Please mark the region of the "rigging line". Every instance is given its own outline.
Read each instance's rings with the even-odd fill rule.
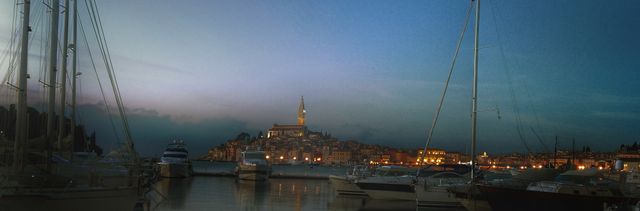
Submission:
[[[111,57],[110,58],[110,53],[103,27],[102,25],[101,18],[99,11],[97,7],[97,3],[93,0],[93,5],[95,9],[97,20],[102,38],[104,41],[104,47],[109,64],[109,69],[113,75],[113,79],[112,79],[115,84],[115,89],[117,93],[115,93],[116,97],[117,97],[117,101],[123,109],[122,108],[121,119],[122,117],[124,124],[125,122],[125,131],[131,140],[131,138],[129,132],[128,120],[126,115],[126,111],[124,110],[124,106],[119,88],[119,86],[114,68]]]
[[[528,102],[531,109],[533,113],[536,125],[538,131],[542,131],[542,127],[540,125],[539,116],[537,110],[533,105],[532,101],[530,100],[526,102]],[[525,79],[524,81],[523,79],[522,84],[523,86],[527,95],[528,99],[532,99],[530,90]],[[500,15],[497,5],[493,5],[492,9],[492,11],[495,6],[495,10],[498,16]],[[518,60],[514,59],[515,66],[520,66],[517,64]],[[498,22],[496,20],[496,14],[494,14],[494,22]],[[500,46],[501,50],[502,51],[503,51],[502,46]],[[498,31],[498,29],[496,26],[496,31]],[[538,140],[542,141],[542,138]],[[541,142],[543,145],[545,144]]]
[[[16,11],[20,10],[18,8],[17,0],[14,1],[14,6],[12,15],[11,26],[11,35],[9,41],[4,49],[7,49],[7,51],[3,53],[2,59],[0,59],[0,68],[3,67],[4,62],[13,51],[14,42],[15,38],[16,37],[18,32],[17,30],[16,21],[18,12]],[[6,85],[6,79],[9,73],[9,66],[8,68],[7,75],[4,76],[2,82],[0,85]]]
[[[506,57],[504,53],[504,48],[500,41],[501,41],[500,32],[499,34],[496,15],[496,11],[492,8],[496,6],[495,5],[491,8],[492,12],[492,16],[494,23],[498,42],[498,46],[500,51],[500,54],[504,62],[502,63],[507,79],[509,93],[514,112],[515,113],[516,127],[519,137],[521,141],[529,153],[532,153],[531,149],[527,143],[523,133],[521,113],[518,104],[510,69],[506,62],[507,62]]]
[[[42,27],[44,29],[40,36],[46,36],[43,42],[39,42],[41,43],[40,47],[42,56],[40,62],[40,68],[39,81],[47,81],[48,76],[47,72],[49,60],[49,51],[47,51],[47,44],[50,43],[51,34],[46,32],[50,31],[51,25],[44,24]],[[41,98],[42,102],[46,102],[47,96],[47,87],[43,82],[41,88]],[[45,111],[47,107],[46,103],[42,103],[41,111]],[[44,21],[49,22],[50,15],[46,15],[43,19]],[[43,11],[43,15],[48,7],[42,5]],[[43,117],[42,124],[46,124],[46,121]]]
[[[427,153],[427,150],[432,140],[432,138],[441,110],[448,89],[449,83],[451,79],[453,71],[454,71],[456,62],[464,37],[466,30],[467,30],[473,6],[473,1],[470,1],[466,14],[465,22],[464,22],[459,39],[457,43],[455,52],[453,58],[451,62],[451,66],[446,80],[445,85],[441,94],[440,100],[433,119],[432,125],[428,132],[427,141],[420,159],[419,160],[419,165],[423,165],[422,164]]]
[[[78,19],[78,23],[80,24],[80,28],[85,42],[93,69],[96,75],[96,77],[101,94],[106,107],[107,115],[117,140],[120,139],[119,135],[118,135],[114,121],[113,121],[108,101],[107,101],[101,81],[94,61],[93,58],[84,28],[83,26],[82,19]]]
[[[107,72],[111,80],[112,86],[120,114],[121,119],[123,123],[123,128],[125,133],[127,145],[127,149],[132,156],[133,156],[134,162],[137,162],[137,156],[133,147],[133,143],[132,138],[130,134],[128,121],[126,115],[117,83],[117,81],[115,78],[115,74],[106,43],[106,39],[104,33],[103,27],[102,27],[98,9],[96,5],[95,1],[90,1],[92,8],[92,13],[93,17],[92,22],[96,29],[96,36],[101,38],[100,42],[99,42],[101,49],[104,61],[107,68]]]
[[[106,59],[102,42],[101,35],[99,32],[99,28],[98,30],[95,19],[95,13],[93,10],[93,6],[89,7],[89,4],[93,2],[89,1],[87,4],[87,0],[85,0],[85,5],[89,14],[90,19],[94,33],[98,46],[99,49],[104,62],[105,62],[105,67],[107,70],[108,75],[109,73],[109,79],[111,80],[111,75],[109,69],[108,62],[107,64]],[[119,109],[119,104],[116,97],[116,103]],[[112,80],[111,82],[112,88],[113,90],[113,85]],[[119,136],[117,140],[120,140]],[[115,128],[114,131],[115,133]]]
[[[542,145],[546,153],[547,152],[551,152],[547,146],[543,141],[539,135],[534,129],[531,125],[530,128],[532,132],[536,137],[537,139]]]

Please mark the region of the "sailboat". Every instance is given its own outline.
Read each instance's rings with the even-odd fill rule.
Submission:
[[[47,122],[47,135],[42,138],[34,140],[29,138],[27,95],[28,89],[27,80],[30,22],[31,0],[24,0],[22,7],[23,20],[21,28],[20,67],[17,77],[17,98],[14,142],[11,152],[14,158],[10,160],[11,165],[3,165],[0,169],[0,207],[5,210],[132,210],[138,201],[141,190],[139,185],[138,162],[129,134],[126,146],[118,153],[113,153],[115,159],[99,159],[95,156],[90,156],[86,153],[82,156],[75,156],[72,149],[73,141],[63,141],[69,139],[61,133],[56,137],[55,118],[54,111],[57,58],[59,9],[60,5],[59,0],[53,0],[49,6],[51,10],[51,16],[49,82],[49,106]],[[63,71],[66,75],[66,59],[69,48],[68,37],[69,13],[73,8],[74,20],[74,40],[72,45],[75,46],[77,30],[77,0],[70,6],[70,0],[66,0],[64,6],[68,9],[64,12]],[[64,109],[66,101],[62,95],[62,110],[60,114],[60,132],[64,132]],[[75,91],[76,59],[77,50],[74,46],[73,85]],[[75,108],[75,92],[72,92],[72,100]],[[75,123],[71,124],[72,131],[75,131]],[[61,78],[65,81],[64,73]],[[67,82],[62,82],[63,87]],[[117,96],[117,101],[121,104]]]
[[[458,186],[466,184],[475,180],[477,175],[476,168],[476,159],[475,155],[476,145],[477,96],[478,55],[478,37],[480,4],[480,0],[471,0],[466,15],[466,17],[451,65],[448,77],[435,113],[432,125],[428,133],[427,140],[421,158],[419,158],[420,166],[424,162],[442,106],[461,45],[464,35],[466,31],[474,2],[475,1],[475,23],[473,74],[471,125],[471,158],[470,167],[462,165],[438,166],[429,166],[419,171],[414,185],[416,198],[416,207],[443,208],[459,208],[463,206],[460,200],[450,196],[448,189]]]

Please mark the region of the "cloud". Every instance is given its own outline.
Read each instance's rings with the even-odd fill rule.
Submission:
[[[166,146],[172,139],[179,138],[184,139],[189,148],[192,157],[197,157],[206,153],[208,149],[221,143],[241,132],[256,133],[257,129],[249,129],[246,122],[231,118],[207,118],[197,122],[185,122],[175,121],[170,115],[161,115],[153,109],[137,108],[133,109],[128,109],[128,120],[130,127],[136,150],[143,156],[160,156]],[[113,115],[113,127],[106,112],[104,105],[96,104],[88,104],[78,106],[81,123],[86,125],[89,133],[95,131],[97,136],[97,141],[99,145],[108,150],[118,146],[118,142],[122,142],[124,137],[122,127],[119,118]]]

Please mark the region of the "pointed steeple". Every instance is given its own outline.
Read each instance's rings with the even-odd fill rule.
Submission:
[[[298,121],[298,125],[305,125],[305,119],[306,111],[304,105],[304,99],[302,95],[301,97],[301,101],[298,110],[297,119]]]

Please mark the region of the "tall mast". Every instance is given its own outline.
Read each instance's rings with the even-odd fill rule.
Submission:
[[[471,162],[472,166],[471,171],[471,179],[474,180],[476,175],[475,169],[476,163],[476,138],[477,128],[476,124],[477,120],[477,91],[478,69],[478,54],[479,30],[480,8],[480,0],[475,0],[476,2],[475,27],[474,25],[474,52],[473,75],[472,102],[472,117],[471,140]]]
[[[54,122],[55,114],[55,96],[56,74],[57,54],[58,34],[59,4],[59,0],[52,0],[51,7],[52,8],[51,15],[51,29],[50,34],[51,38],[50,47],[50,54],[49,77],[49,81],[48,85],[49,89],[49,96],[47,122],[47,132],[46,137],[47,141],[46,152],[46,157],[47,171],[51,170],[52,143],[55,137],[54,135],[55,127]]]
[[[73,0],[73,12],[74,16],[73,23],[73,43],[72,41],[73,49],[73,56],[72,71],[72,75],[71,79],[72,81],[71,104],[71,128],[70,133],[73,141],[71,142],[74,143],[75,139],[76,120],[75,122],[76,114],[76,88],[77,66],[77,21],[78,17],[77,10],[77,4],[78,0]],[[70,148],[73,150],[73,143]]]
[[[14,157],[13,168],[16,173],[20,173],[24,168],[24,162],[25,152],[24,145],[27,139],[27,107],[26,103],[27,99],[27,77],[28,55],[28,42],[30,11],[30,0],[25,0],[23,6],[23,11],[24,15],[23,19],[21,39],[21,55],[20,68],[18,76],[18,96],[16,120],[16,128],[14,148]]]
[[[65,119],[66,89],[66,83],[68,56],[68,34],[69,17],[70,9],[69,4],[69,0],[65,0],[64,24],[63,39],[62,65],[62,72],[60,76],[61,77],[60,100],[59,114],[58,131],[58,137],[57,148],[59,151],[63,151],[63,143],[65,127]]]
[[[557,150],[558,140],[558,136],[555,136],[554,154],[553,161],[553,165],[554,169],[557,163],[556,161],[557,159]]]

